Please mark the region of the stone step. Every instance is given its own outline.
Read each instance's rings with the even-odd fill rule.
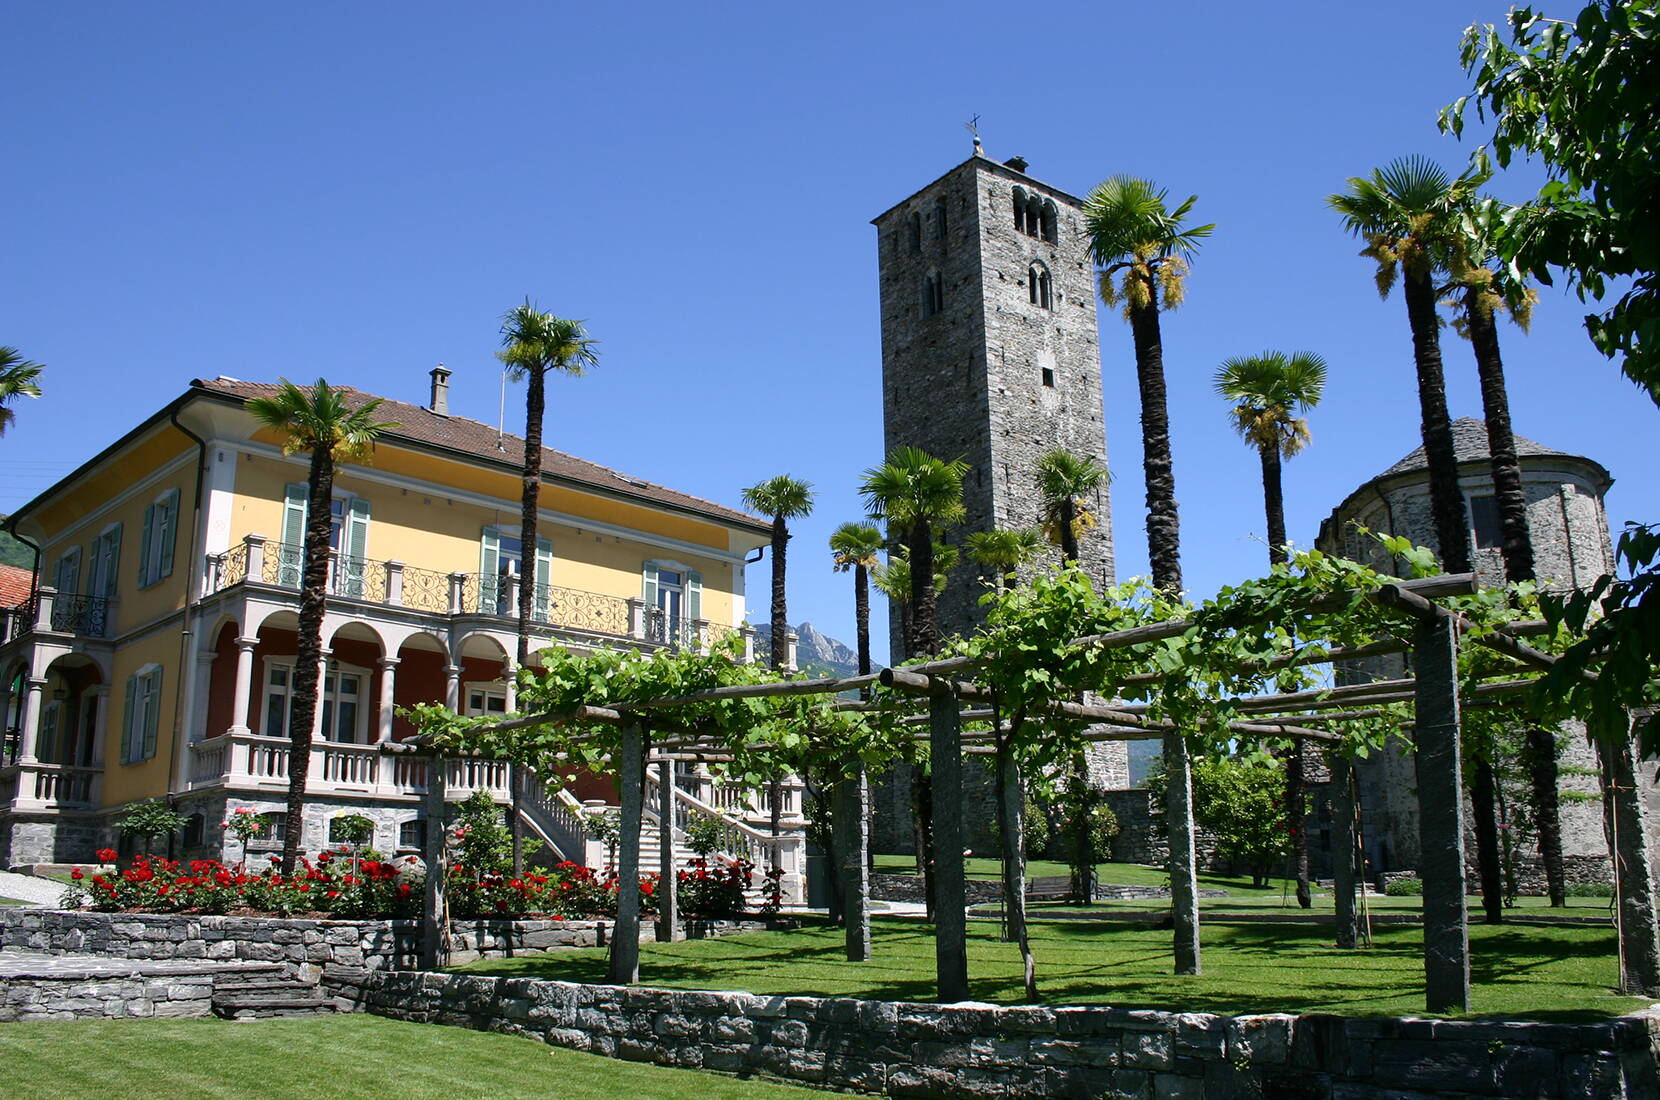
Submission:
[[[267,993],[224,997],[216,995],[212,1000],[213,1013],[221,1018],[238,1019],[277,1016],[332,1014],[337,1008],[331,999],[313,991],[272,991]]]

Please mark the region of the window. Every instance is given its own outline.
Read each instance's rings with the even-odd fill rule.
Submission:
[[[188,849],[203,847],[205,841],[205,822],[203,814],[197,813],[186,817],[183,829],[182,845]]]
[[[942,197],[936,200],[932,216],[932,236],[938,240],[942,240],[946,237],[947,223],[947,209],[945,199]]]
[[[941,276],[936,272],[929,272],[924,281],[923,317],[931,317],[943,311],[943,282]]]
[[[91,570],[88,578],[87,595],[109,599],[116,595],[119,558],[122,530],[122,524],[115,524],[101,532],[91,543]]]
[[[1043,386],[1050,388],[1054,388],[1056,384],[1056,377],[1055,370],[1051,367],[1043,367],[1041,370],[1041,377]]]
[[[333,565],[327,583],[330,594],[353,598],[363,598],[365,590],[367,533],[370,517],[370,505],[366,498],[351,496],[336,496],[331,501],[330,549]],[[286,486],[283,523],[283,542],[277,549],[279,560],[278,584],[297,589],[302,581],[305,530],[309,505],[309,493],[306,485],[297,483]]]
[[[1469,499],[1475,548],[1498,548],[1503,546],[1502,524],[1495,496],[1491,495],[1474,496]]]
[[[1058,239],[1058,208],[1053,201],[1035,193],[1030,193],[1020,186],[1013,189],[1012,205],[1015,227],[1022,233],[1054,244]]]
[[[646,562],[643,568],[643,597],[647,610],[647,639],[668,643],[684,638],[688,624],[702,618],[701,604],[702,582],[701,574],[676,562]]]
[[[64,715],[64,703],[56,698],[47,701],[42,707],[39,715],[36,748],[36,760],[47,763],[57,763],[58,742]]]
[[[910,252],[915,254],[920,252],[922,239],[921,226],[921,214],[913,211],[908,217],[907,226],[907,232]]]
[[[331,663],[323,679],[321,735],[323,739],[343,743],[367,743],[367,709],[363,701],[370,680],[367,669]],[[294,663],[292,658],[268,660],[264,694],[264,724],[262,734],[268,737],[288,737],[294,684]]]
[[[1029,267],[1028,276],[1029,302],[1047,310],[1053,310],[1051,276],[1046,266],[1040,263],[1034,263]]]
[[[466,687],[466,702],[465,715],[472,716],[504,715],[507,711],[505,684],[501,680],[488,683],[469,683]]]
[[[407,849],[424,850],[425,844],[425,821],[421,819],[412,819],[399,824],[398,831],[398,846],[400,850]]]
[[[175,488],[162,494],[146,508],[141,535],[138,584],[140,588],[149,587],[172,574],[179,504],[179,490]]]
[[[123,764],[137,763],[155,756],[160,713],[160,700],[163,672],[159,665],[148,665],[126,681],[124,719],[122,729],[120,758]]]
[[[517,597],[510,579],[524,576],[522,541],[517,532],[492,526],[483,528],[481,544],[479,613],[516,618],[518,611]],[[549,612],[552,550],[551,540],[539,537],[537,546],[532,617],[539,621],[547,621]]]
[[[81,548],[78,546],[69,548],[59,559],[54,578],[54,586],[59,593],[65,595],[72,595],[78,593],[80,580]]]
[[[1022,233],[1027,232],[1026,225],[1026,217],[1028,194],[1024,188],[1016,186],[1012,192],[1012,205],[1014,224],[1017,230]]]
[[[1057,225],[1058,221],[1058,210],[1053,200],[1044,200],[1041,210],[1039,231],[1043,240],[1049,243],[1056,243],[1058,239]]]

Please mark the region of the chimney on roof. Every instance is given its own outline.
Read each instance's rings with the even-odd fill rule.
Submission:
[[[1023,157],[1018,155],[1009,158],[1003,163],[1018,172],[1026,173],[1029,166],[1028,161]]]
[[[441,362],[430,372],[431,382],[431,394],[429,408],[434,414],[445,416],[449,415],[447,400],[448,390],[448,380],[452,372],[445,368]]]

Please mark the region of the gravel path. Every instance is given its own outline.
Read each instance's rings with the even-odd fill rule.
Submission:
[[[10,898],[34,907],[56,907],[66,886],[58,881],[33,876],[0,871],[0,897]]]

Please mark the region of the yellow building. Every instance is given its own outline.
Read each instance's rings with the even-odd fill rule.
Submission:
[[[294,669],[307,456],[284,457],[279,436],[258,426],[245,404],[277,387],[222,378],[194,381],[186,392],[8,519],[7,528],[39,549],[36,591],[0,621],[0,660],[7,739],[0,775],[0,866],[87,860],[98,846],[118,846],[114,819],[134,801],[166,796],[190,822],[174,843],[180,854],[236,857],[217,826],[235,808],[280,811],[287,790],[289,685]],[[545,450],[538,547],[519,545],[522,439],[447,412],[447,370],[432,371],[428,406],[385,400],[375,418],[398,424],[382,434],[369,463],[341,465],[335,483],[323,694],[314,732],[304,847],[315,851],[329,841],[329,820],[349,812],[376,820],[375,846],[384,851],[419,847],[425,763],[378,748],[412,732],[396,708],[434,701],[470,714],[512,711],[518,586],[535,585],[533,647],[699,647],[740,632],[746,641],[744,567],[768,541],[767,521],[555,451]],[[514,783],[523,785],[532,825],[559,855],[580,860],[590,853],[581,803],[614,802],[608,783],[591,778],[555,795],[497,763],[452,761],[448,779],[455,798],[483,786],[505,802]],[[743,835],[751,811],[696,772],[678,776],[685,811],[722,816]],[[370,399],[348,388],[348,405]]]

